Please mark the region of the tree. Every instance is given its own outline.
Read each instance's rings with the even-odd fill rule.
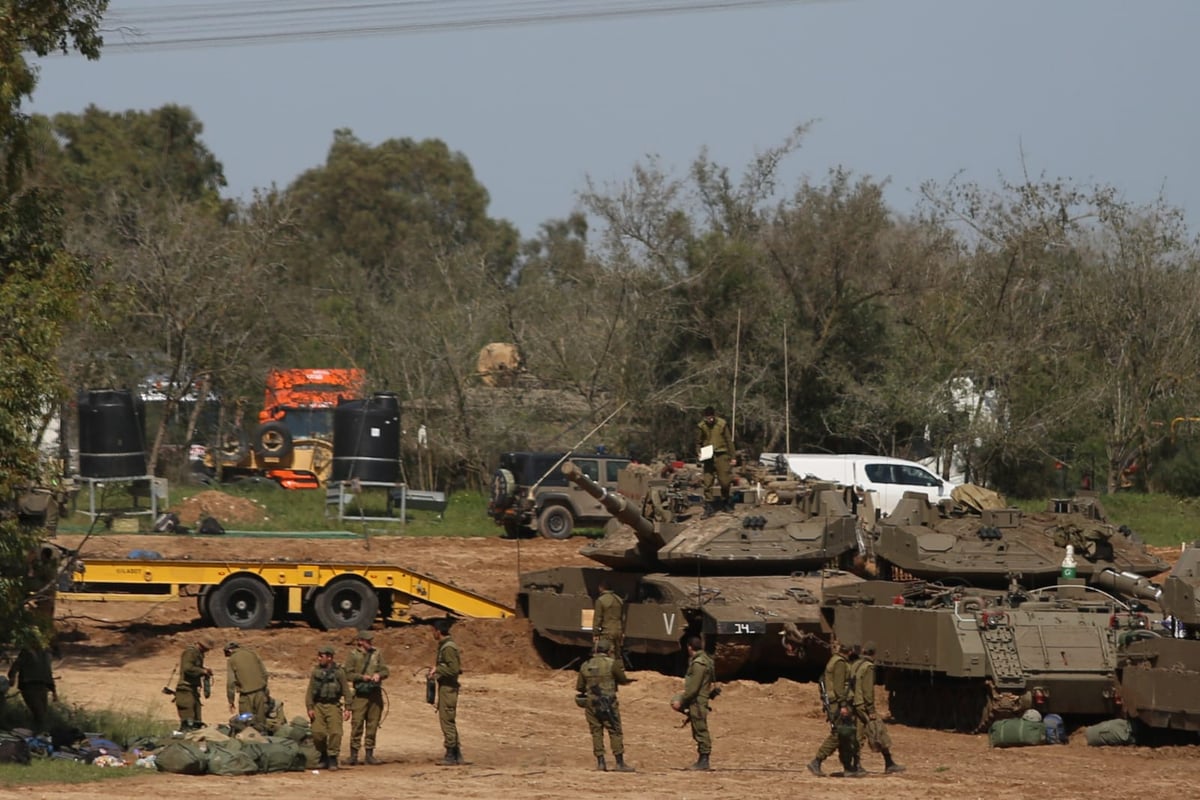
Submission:
[[[21,487],[39,478],[38,456],[33,443],[32,424],[61,393],[62,385],[55,363],[55,353],[66,321],[75,313],[77,298],[83,287],[84,265],[64,249],[61,212],[52,193],[24,189],[22,183],[30,159],[30,121],[20,108],[36,87],[36,70],[24,58],[29,51],[42,57],[53,51],[78,51],[90,58],[98,58],[101,41],[98,29],[107,0],[49,1],[36,3],[0,2],[0,307],[5,311],[0,317],[0,512],[0,570],[0,642],[25,646],[45,640],[51,620],[34,616],[28,592],[50,590],[44,573],[34,567],[35,533],[23,529],[5,510]]]

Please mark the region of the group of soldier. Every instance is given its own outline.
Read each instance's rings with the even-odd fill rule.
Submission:
[[[839,641],[827,665],[820,685],[823,704],[831,729],[806,769],[823,778],[822,762],[837,750],[845,778],[868,775],[861,765],[861,752],[864,742],[883,756],[886,775],[905,771],[892,757],[890,736],[875,707],[875,645],[871,641],[857,646]],[[631,772],[635,769],[626,763],[617,691],[619,686],[633,682],[625,673],[623,655],[624,611],[622,598],[603,581],[593,608],[592,628],[595,638],[592,656],[581,666],[576,683],[576,703],[585,710],[598,770],[608,771],[604,738],[606,730],[615,762],[614,771]],[[697,749],[697,760],[688,769],[709,771],[712,743],[707,721],[711,700],[720,693],[720,686],[714,686],[715,666],[698,636],[687,639],[688,664],[682,692],[672,698],[671,707],[687,717]]]
[[[364,754],[363,764],[374,765],[381,763],[375,756],[376,738],[385,708],[383,682],[390,674],[370,629],[357,632],[344,664],[335,663],[335,648],[326,644],[317,649],[317,662],[309,677],[305,698],[314,744],[320,756],[320,768],[338,770],[345,721],[351,721],[348,765],[358,765],[360,752]],[[464,764],[456,724],[459,677],[462,671],[459,650],[450,633],[451,619],[438,619],[431,625],[438,652],[427,674],[442,731],[445,754],[440,763],[447,766]],[[270,697],[267,670],[255,652],[232,641],[224,647],[227,668],[226,691],[230,711],[260,730],[266,730]],[[180,679],[173,693],[182,728],[202,727],[201,697],[210,697],[213,670],[205,665],[205,656],[214,646],[210,640],[200,639],[184,649],[179,666]]]

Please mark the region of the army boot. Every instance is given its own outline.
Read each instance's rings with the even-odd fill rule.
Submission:
[[[336,756],[330,756],[328,759],[328,764],[327,768],[331,771],[339,770],[338,757]]]
[[[596,771],[607,771],[605,756],[601,755],[596,757]]]
[[[318,769],[328,769],[330,766],[330,760],[328,755],[324,754],[320,754],[318,765]]]
[[[454,756],[456,765],[463,765],[466,763],[462,754],[460,745],[453,748],[454,751]]]
[[[354,766],[359,764],[358,756],[358,752],[359,752],[357,748],[350,748],[350,757],[348,761],[348,766]]]
[[[635,769],[625,763],[623,754],[618,754],[615,756],[616,762],[615,771],[622,772],[635,772]]]
[[[857,757],[856,757],[849,767],[845,769],[843,775],[846,777],[855,778],[867,776],[869,773],[863,769],[860,762]]]
[[[815,758],[807,764],[807,769],[816,776],[820,777],[824,777],[825,775],[821,768],[822,762],[820,758]]]
[[[689,770],[704,771],[710,769],[710,755],[706,753],[698,754],[698,758],[696,762],[688,767]]]
[[[446,747],[444,756],[443,757],[439,764],[443,766],[452,766],[460,764],[456,752],[456,748]]]
[[[368,765],[378,765],[383,763],[374,757],[374,748],[366,748],[365,753],[365,763]]]
[[[711,517],[715,514],[715,508],[713,502],[704,502],[703,508],[702,519],[707,519]]]
[[[896,774],[904,772],[905,768],[895,762],[889,750],[883,750],[882,752],[885,762],[885,774]]]

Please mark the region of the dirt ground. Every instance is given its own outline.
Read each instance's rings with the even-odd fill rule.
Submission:
[[[524,619],[502,621],[466,620],[454,627],[465,667],[458,714],[466,767],[438,768],[441,736],[433,710],[424,701],[423,671],[433,660],[434,644],[427,625],[377,627],[376,640],[392,670],[386,685],[389,705],[376,748],[382,766],[232,778],[149,774],[135,779],[78,786],[38,786],[6,796],[60,798],[126,798],[145,791],[196,798],[314,797],[324,793],[358,797],[563,798],[597,791],[607,798],[833,797],[843,795],[901,800],[935,797],[999,800],[1099,797],[1134,791],[1148,797],[1191,797],[1200,778],[1200,747],[1088,748],[1080,733],[1066,746],[991,750],[986,737],[891,726],[896,756],[908,772],[884,777],[880,756],[868,754],[863,761],[871,776],[857,780],[813,777],[804,769],[826,732],[815,685],[788,681],[728,683],[709,720],[715,741],[711,773],[684,771],[695,755],[690,735],[667,705],[682,679],[641,671],[620,696],[628,759],[637,774],[595,773],[586,723],[572,700],[575,673],[550,670],[536,657]],[[59,604],[64,657],[56,665],[61,698],[68,703],[175,718],[172,700],[161,692],[185,644],[203,636],[256,648],[271,672],[271,694],[284,700],[288,717],[302,713],[306,676],[320,644],[332,643],[344,654],[348,634],[322,632],[298,624],[238,633],[200,628],[193,600],[153,604],[75,602]],[[370,539],[251,538],[129,535],[89,539],[83,552],[92,556],[123,556],[133,550],[156,550],[166,557],[390,561],[511,603],[519,571],[586,562],[571,542],[381,537]],[[209,658],[219,674],[204,714],[212,721],[229,717],[220,652]],[[73,547],[80,538],[59,536],[59,543]]]

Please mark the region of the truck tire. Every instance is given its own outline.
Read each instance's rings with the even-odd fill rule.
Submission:
[[[273,617],[274,607],[274,597],[270,588],[259,578],[244,574],[233,576],[227,579],[215,589],[208,604],[211,617],[216,626],[244,629],[264,629]]]
[[[491,486],[491,507],[498,511],[504,510],[511,507],[517,486],[514,476],[508,469],[500,468],[493,475]]]
[[[538,531],[545,538],[557,540],[565,540],[570,538],[573,533],[574,523],[574,518],[570,509],[560,505],[551,505],[543,509],[538,518]]]
[[[292,452],[293,446],[293,438],[291,432],[284,423],[277,421],[271,421],[262,424],[257,429],[254,437],[256,454],[260,459],[271,458],[284,458]]]
[[[315,615],[322,628],[326,629],[355,628],[364,629],[369,628],[374,621],[379,611],[379,600],[374,588],[358,578],[352,577],[339,577],[330,582],[314,599],[313,604]]]

